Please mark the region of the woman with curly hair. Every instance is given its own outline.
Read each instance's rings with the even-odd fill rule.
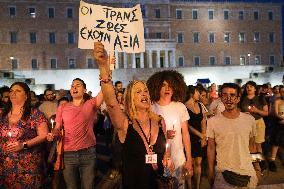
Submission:
[[[165,125],[161,118],[150,110],[151,106],[150,97],[146,84],[142,81],[133,81],[128,84],[125,92],[124,109],[123,112],[115,96],[115,91],[111,81],[108,57],[103,45],[101,43],[97,42],[94,47],[94,57],[99,66],[102,91],[109,115],[113,125],[118,134],[119,141],[122,143],[122,183],[124,189],[153,189],[157,188],[155,180],[157,174],[163,174],[163,166],[169,166],[169,155],[166,150],[166,146]],[[150,161],[150,159],[155,156],[157,157],[157,161]]]
[[[184,188],[184,180],[182,179],[183,171],[181,170],[187,170],[190,175],[192,175],[192,166],[191,147],[189,134],[188,129],[188,125],[189,115],[187,109],[183,103],[186,93],[186,85],[183,77],[179,72],[172,70],[168,70],[155,73],[148,79],[147,84],[150,93],[151,101],[153,102],[152,109],[157,114],[162,116],[165,120],[167,132],[167,137],[171,140],[170,144],[171,148],[171,157],[174,163],[175,167],[174,176],[179,180],[180,188]]]
[[[241,97],[240,107],[242,112],[247,112],[249,113],[255,118],[256,122],[256,129],[257,135],[255,139],[257,151],[262,153],[262,149],[261,145],[265,140],[265,124],[263,118],[264,116],[268,116],[268,106],[266,100],[262,97],[258,95],[257,84],[253,81],[248,81],[245,85],[244,87],[245,89]]]

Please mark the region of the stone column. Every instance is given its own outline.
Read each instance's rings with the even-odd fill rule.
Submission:
[[[124,52],[123,55],[124,69],[128,68],[128,64],[127,53]]]
[[[135,53],[132,53],[132,68],[136,68],[136,58]]]
[[[168,50],[165,50],[165,66],[166,68],[169,67],[169,63],[168,54]]]
[[[148,64],[149,68],[152,68],[153,67],[152,60],[152,51],[150,48],[150,51],[149,49],[147,53],[148,57]]]
[[[159,68],[161,67],[160,58],[160,50],[157,50],[156,63],[156,67]]]
[[[115,51],[115,69],[119,69],[119,56],[117,51]]]
[[[173,48],[172,53],[171,60],[172,58],[171,63],[172,67],[176,67],[176,50],[174,49]]]
[[[144,52],[140,53],[140,68],[144,68],[144,53],[142,53]]]

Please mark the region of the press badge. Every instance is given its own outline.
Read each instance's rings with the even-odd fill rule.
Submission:
[[[150,164],[157,163],[157,154],[146,154],[145,156],[145,160],[146,164]]]

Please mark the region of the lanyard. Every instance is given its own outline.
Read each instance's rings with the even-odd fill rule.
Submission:
[[[145,138],[148,145],[151,151],[152,151],[152,145],[150,144],[151,136],[151,119],[149,120],[150,122],[150,127],[149,136],[150,134],[149,139],[146,137],[146,135],[143,130],[140,124],[136,119],[136,121],[140,129],[141,130],[144,137]]]

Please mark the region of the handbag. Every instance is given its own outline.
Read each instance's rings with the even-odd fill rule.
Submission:
[[[230,171],[226,170],[222,172],[223,177],[227,183],[228,183],[235,186],[242,187],[246,187],[248,184],[250,180],[251,176],[245,175],[241,175],[237,173]]]
[[[173,189],[177,188],[178,184],[178,182],[177,178],[169,176],[170,177],[161,176],[157,176],[156,180],[157,188],[158,189]]]

